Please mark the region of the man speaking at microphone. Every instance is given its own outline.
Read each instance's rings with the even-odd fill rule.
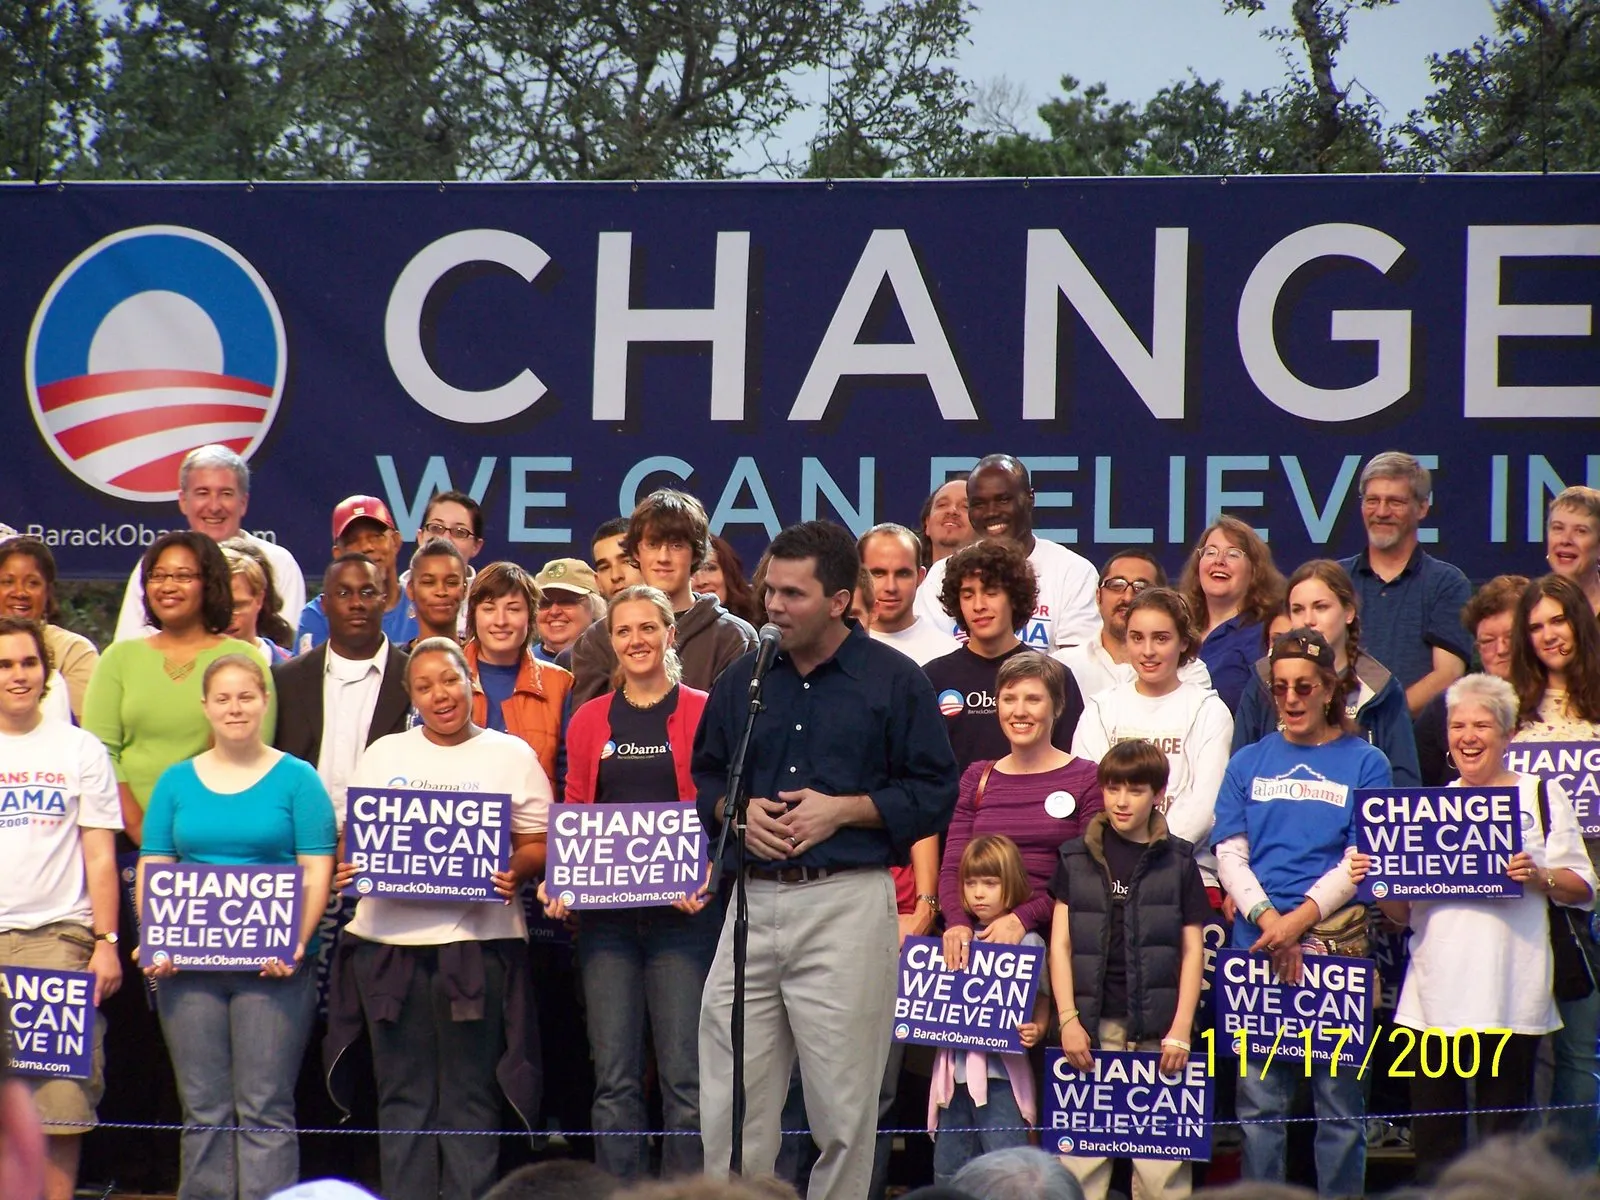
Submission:
[[[794,1060],[798,1054],[809,1124],[821,1154],[811,1176],[809,1200],[860,1200],[870,1188],[880,1086],[891,1040],[898,946],[895,893],[887,866],[906,863],[912,843],[946,829],[958,794],[955,762],[931,686],[912,660],[846,619],[860,566],[849,532],[829,522],[814,521],[786,528],[770,543],[765,605],[782,638],[765,680],[746,765],[749,926],[746,984],[744,1174],[771,1173],[779,1146],[779,1120]],[[726,921],[703,997],[699,1039],[701,1120],[707,1173],[726,1174],[731,1155],[733,958],[734,920]],[[712,839],[720,832],[730,763],[745,723],[759,650],[734,662],[713,686],[696,738],[693,766],[700,815]],[[735,847],[729,842],[725,890],[734,883]]]

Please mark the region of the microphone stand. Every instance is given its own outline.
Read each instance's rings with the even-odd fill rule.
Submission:
[[[745,996],[748,939],[747,852],[745,836],[749,795],[745,767],[755,718],[764,708],[761,699],[765,672],[753,676],[750,682],[748,708],[744,726],[730,763],[722,826],[707,883],[708,896],[716,896],[721,884],[725,851],[731,829],[736,837],[736,872],[734,883],[733,1001],[730,1024],[732,1058],[732,1115],[730,1172],[742,1176],[746,1103],[745,1080]]]

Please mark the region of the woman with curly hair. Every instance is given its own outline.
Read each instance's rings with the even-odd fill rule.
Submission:
[[[1031,617],[1038,600],[1038,587],[1032,566],[1019,544],[1001,540],[985,540],[963,548],[948,558],[940,584],[939,602],[966,640],[964,647],[926,663],[923,670],[934,687],[961,771],[977,760],[997,760],[1008,753],[1010,745],[997,716],[995,679],[1005,661],[1027,650],[1015,631]],[[1069,672],[1063,684],[1062,704],[1053,724],[1052,744],[1062,751],[1068,750],[1083,706],[1081,693]]]
[[[1324,638],[1334,654],[1345,712],[1366,739],[1384,753],[1391,766],[1396,787],[1413,787],[1421,784],[1414,734],[1404,691],[1399,682],[1381,663],[1360,649],[1360,622],[1354,586],[1342,564],[1323,558],[1300,565],[1288,580],[1287,614],[1294,626],[1313,629]],[[1275,731],[1281,724],[1270,693],[1271,675],[1269,660],[1263,657],[1255,666],[1259,685],[1247,688],[1236,713],[1232,746],[1234,753]]]
[[[258,646],[225,636],[234,616],[231,577],[222,549],[209,537],[190,531],[177,531],[156,539],[139,564],[146,619],[156,632],[147,637],[114,642],[101,658],[85,698],[83,724],[108,748],[117,774],[125,832],[135,845],[141,843],[143,815],[158,777],[169,767],[208,748],[212,731],[203,709],[201,681],[210,663],[227,654],[243,653],[267,664]],[[276,719],[276,700],[270,700],[263,724],[263,736],[270,742]]]
[[[1262,639],[1262,629],[1281,605],[1284,593],[1283,578],[1274,565],[1269,548],[1251,526],[1237,518],[1222,514],[1202,533],[1185,566],[1178,588],[1201,629],[1200,658],[1210,673],[1213,687],[1231,711],[1237,714],[1246,683],[1252,678]]]

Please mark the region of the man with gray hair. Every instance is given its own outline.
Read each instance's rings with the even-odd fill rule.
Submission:
[[[240,528],[249,504],[250,470],[244,459],[226,446],[211,443],[188,452],[180,467],[178,505],[190,528],[219,542],[241,536],[259,549],[269,568],[282,603],[281,611],[293,621],[306,603],[305,577],[291,553],[285,547],[256,538]],[[136,564],[125,593],[115,631],[116,641],[144,636],[154,631],[147,623],[139,569]]]
[[[1361,618],[1361,645],[1404,685],[1412,717],[1465,673],[1472,659],[1473,641],[1459,620],[1461,611],[1471,595],[1471,585],[1461,570],[1424,552],[1419,545],[1418,526],[1431,507],[1431,472],[1408,453],[1392,450],[1372,457],[1362,472],[1359,485],[1361,512],[1367,535],[1367,549],[1341,562],[1353,581]]]
[[[976,1200],[1084,1200],[1084,1194],[1076,1178],[1051,1154],[1035,1147],[1015,1147],[986,1153],[967,1163],[953,1178],[950,1185],[954,1190],[967,1193]]]

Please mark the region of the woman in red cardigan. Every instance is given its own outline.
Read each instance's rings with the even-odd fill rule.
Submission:
[[[699,1132],[698,1039],[700,999],[719,936],[721,910],[698,893],[661,907],[584,911],[577,942],[596,1080],[592,1125],[599,1134],[646,1129],[644,1031],[647,1015],[653,1037],[667,1130],[681,1133],[663,1139],[662,1174],[698,1174],[704,1162]],[[612,692],[584,703],[572,716],[567,735],[566,803],[694,803],[696,792],[689,772],[693,741],[708,694],[680,684],[672,606],[665,594],[650,586],[631,586],[614,596],[605,618],[618,663]],[[595,1153],[598,1164],[621,1180],[632,1180],[647,1171],[648,1151],[644,1136],[598,1136]],[[566,919],[569,910],[541,884],[537,893],[551,919]]]

